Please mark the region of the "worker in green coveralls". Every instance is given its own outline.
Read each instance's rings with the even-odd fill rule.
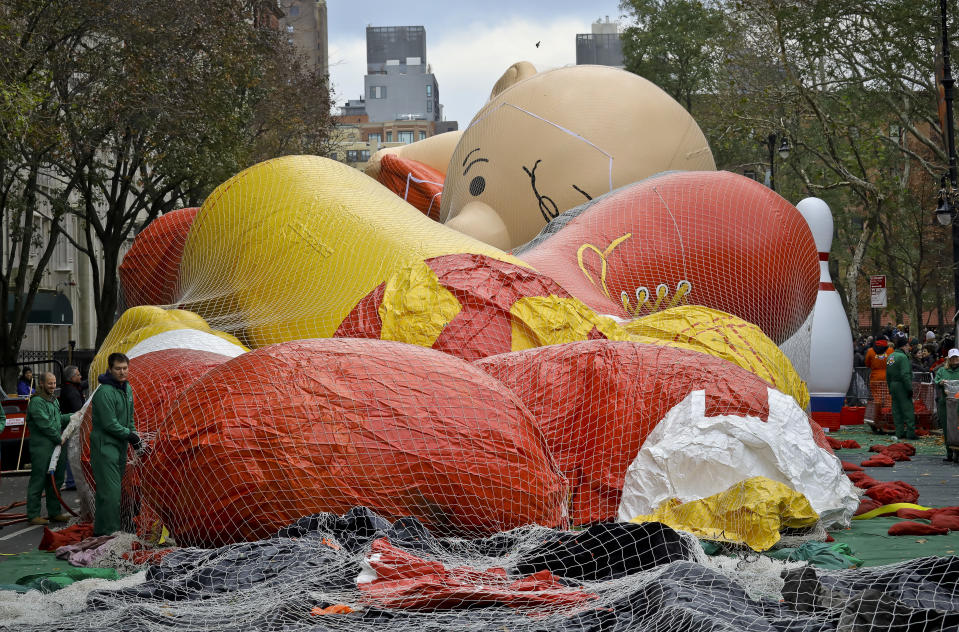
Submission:
[[[129,358],[122,353],[111,353],[108,358],[108,371],[98,377],[99,386],[92,397],[92,427],[90,435],[90,461],[96,486],[95,503],[94,535],[108,535],[121,529],[121,483],[126,466],[128,444],[136,450],[141,447],[141,441],[135,430],[134,419],[134,402],[132,389],[128,381]]]
[[[918,439],[915,430],[915,416],[912,399],[912,369],[909,354],[912,345],[907,337],[901,337],[896,340],[896,351],[888,357],[886,363],[886,378],[891,398],[892,413],[897,437],[901,439]]]
[[[946,405],[946,397],[944,381],[959,381],[959,349],[954,348],[949,350],[945,364],[938,369],[935,375],[935,380],[937,396],[937,413],[939,424],[945,436],[946,433],[947,414]],[[947,447],[945,461],[952,461],[954,458],[954,452]]]
[[[55,489],[47,472],[54,449],[61,444],[61,434],[70,421],[71,415],[61,413],[58,401],[54,395],[57,387],[56,378],[53,373],[46,372],[39,374],[37,384],[38,390],[29,402],[26,415],[26,425],[29,432],[29,444],[31,459],[31,470],[27,493],[26,512],[30,525],[44,525],[50,522],[67,522],[71,516],[63,512],[56,490],[62,485],[65,471],[65,458],[59,459],[55,472]],[[45,491],[48,519],[41,516],[41,498]]]

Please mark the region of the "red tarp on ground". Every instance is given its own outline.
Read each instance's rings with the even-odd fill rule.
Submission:
[[[949,529],[911,521],[902,521],[891,526],[888,531],[888,535],[892,536],[915,535],[946,535],[949,531]]]
[[[880,483],[871,486],[865,491],[866,495],[884,505],[899,503],[915,503],[919,497],[919,493],[917,489],[909,484],[902,481],[893,481]]]
[[[797,209],[777,194],[753,180],[728,172],[677,172],[656,176],[627,186],[599,200],[555,234],[519,256],[599,313],[625,317],[642,315],[669,305],[677,293],[687,288],[694,303],[727,312],[758,325],[774,342],[781,343],[801,326],[814,305],[819,289],[819,258],[809,227]],[[646,307],[637,308],[637,295],[646,290]],[[665,299],[657,300],[659,285],[666,293]]]
[[[38,549],[48,551],[53,551],[62,546],[79,543],[93,535],[93,524],[88,522],[83,522],[55,531],[45,527]]]
[[[564,526],[568,484],[553,462],[535,419],[517,398],[500,383],[461,359],[422,347],[380,340],[321,339],[287,342],[254,350],[214,368],[178,397],[144,467],[144,496],[159,512],[179,544],[210,546],[265,537],[303,516],[319,512],[343,513],[355,506],[366,506],[391,519],[412,515],[440,533],[485,534],[533,523],[549,526]]]
[[[868,489],[873,486],[878,485],[879,481],[870,476],[863,471],[856,471],[852,472],[847,472],[847,476],[853,483],[857,487],[864,489]]]
[[[590,340],[508,353],[479,360],[474,363],[514,391],[539,421],[553,454],[572,485],[571,518],[574,525],[615,518],[621,497],[625,474],[647,436],[672,407],[694,390],[705,389],[710,408],[716,413],[750,414],[762,419],[768,414],[767,384],[757,376],[722,359],[686,350],[638,343]]]
[[[191,207],[171,211],[156,218],[136,238],[119,267],[119,274],[127,307],[142,305],[164,305],[173,303],[176,299],[176,288],[180,261],[188,232],[199,210]]]
[[[864,497],[860,500],[860,504],[854,514],[857,516],[868,512],[883,506],[878,502],[868,497]]]
[[[445,176],[434,168],[414,160],[400,157],[394,154],[387,153],[382,156],[379,173],[377,177],[382,184],[432,219],[438,222],[439,218]]]
[[[877,455],[869,459],[863,461],[859,464],[864,467],[891,467],[895,465],[895,460],[890,456],[883,454],[877,454]]]
[[[946,528],[950,530],[959,530],[959,515],[937,512],[932,516],[931,525],[939,528]]]
[[[423,611],[435,611],[495,605],[504,605],[514,608],[557,607],[570,607],[596,599],[597,595],[565,585],[547,569],[515,580],[510,580],[503,568],[492,568],[481,570],[469,567],[446,568],[443,564],[429,561],[392,546],[384,537],[372,542],[370,555],[366,560],[377,576],[369,582],[358,583],[359,588],[369,602],[384,608]]]

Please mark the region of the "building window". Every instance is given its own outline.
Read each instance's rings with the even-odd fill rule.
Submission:
[[[381,134],[379,133],[370,133],[368,136],[368,142],[372,144],[373,143],[379,144],[381,141]]]
[[[426,94],[427,98],[432,96],[432,85],[427,83],[426,88]]]
[[[287,25],[286,28],[286,32],[289,33],[293,33],[294,31],[294,27],[291,25]]]
[[[408,144],[413,142],[413,131],[399,131],[398,134],[398,142]]]
[[[365,162],[369,160],[370,156],[369,150],[347,150],[346,154],[346,158],[347,162]]]
[[[340,158],[338,158],[338,153],[336,152],[331,152],[330,157],[332,160],[336,161]]]
[[[387,95],[387,90],[386,86],[369,86],[369,99],[385,99]]]
[[[290,17],[294,18],[299,16],[300,7],[296,5],[292,5],[294,6],[289,7],[289,17]]]
[[[433,111],[433,105],[432,100],[428,100],[426,106],[427,104],[427,108],[426,108],[428,113]]]
[[[393,135],[392,131],[388,131],[387,133],[386,131],[386,142],[393,142]]]
[[[420,132],[419,130],[419,140],[424,140],[426,137],[426,132],[421,130]]]

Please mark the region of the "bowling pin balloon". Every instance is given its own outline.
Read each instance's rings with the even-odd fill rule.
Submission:
[[[853,346],[850,326],[839,295],[833,285],[828,266],[829,254],[833,238],[833,218],[829,207],[822,199],[811,197],[798,202],[797,208],[807,221],[819,252],[820,268],[820,284],[811,329],[809,377],[807,383],[811,398],[812,417],[823,426],[839,429],[839,416],[852,375],[853,365]]]

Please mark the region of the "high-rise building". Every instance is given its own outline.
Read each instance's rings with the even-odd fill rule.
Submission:
[[[407,144],[458,128],[457,122],[443,120],[437,81],[427,62],[425,29],[421,26],[370,27],[366,29],[367,49],[367,73],[364,78],[364,95],[359,99],[351,99],[341,106],[336,120],[341,139],[338,145],[336,158],[362,169],[372,154],[381,148]]]
[[[325,0],[279,0],[280,7],[284,15],[279,21],[279,27],[299,53],[306,58],[311,68],[323,74],[328,74],[328,47],[327,4]]]
[[[599,20],[592,24],[591,33],[576,35],[576,64],[583,64],[604,65],[624,68],[624,61],[618,23],[609,21],[609,16],[606,16],[605,21]]]
[[[401,26],[379,27],[368,26],[366,30],[367,50],[367,73],[364,78],[364,90],[367,114],[370,122],[382,122],[406,120],[442,121],[442,108],[439,101],[438,84],[427,62],[426,53],[426,35],[424,26]]]

